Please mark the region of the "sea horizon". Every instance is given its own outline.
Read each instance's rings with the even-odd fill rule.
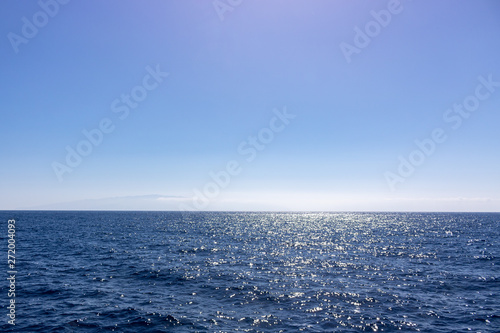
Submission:
[[[500,333],[500,64],[500,1],[324,0],[213,0],[207,1],[139,0],[47,0],[27,1],[5,0],[0,3],[0,74],[0,268],[0,332],[49,333],[326,332]]]

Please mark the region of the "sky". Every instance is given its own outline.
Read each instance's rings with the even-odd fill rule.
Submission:
[[[0,13],[0,209],[224,210],[365,211],[500,211],[500,62],[500,2],[491,0],[468,1],[254,0],[146,0],[73,1],[61,0],[17,1],[3,1]]]

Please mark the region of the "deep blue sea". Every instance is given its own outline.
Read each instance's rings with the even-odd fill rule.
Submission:
[[[182,213],[177,212],[2,212],[0,216],[2,222],[1,241],[0,332],[345,332],[500,332],[500,214],[474,213],[235,213],[213,212]],[[8,219],[15,219],[16,268],[15,289],[15,326],[8,323],[9,287],[7,259]]]

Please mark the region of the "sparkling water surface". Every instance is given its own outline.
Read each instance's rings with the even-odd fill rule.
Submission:
[[[458,213],[235,213],[213,212],[4,212],[0,216],[4,230],[1,236],[4,252],[7,253],[7,219],[16,219],[16,326],[7,324],[8,282],[0,286],[1,313],[0,331],[11,332],[311,332],[500,332],[500,214]],[[0,276],[7,282],[7,258],[5,254]]]

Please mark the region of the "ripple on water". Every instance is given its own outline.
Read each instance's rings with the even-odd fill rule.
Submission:
[[[18,232],[19,252],[19,285],[18,332],[183,332],[187,331],[310,332],[336,331],[341,332],[374,331],[434,332],[467,331],[495,332],[500,325],[499,302],[500,214],[342,213],[207,213],[121,212],[22,212],[17,215],[24,228]],[[12,327],[0,323],[0,330],[6,331]]]

